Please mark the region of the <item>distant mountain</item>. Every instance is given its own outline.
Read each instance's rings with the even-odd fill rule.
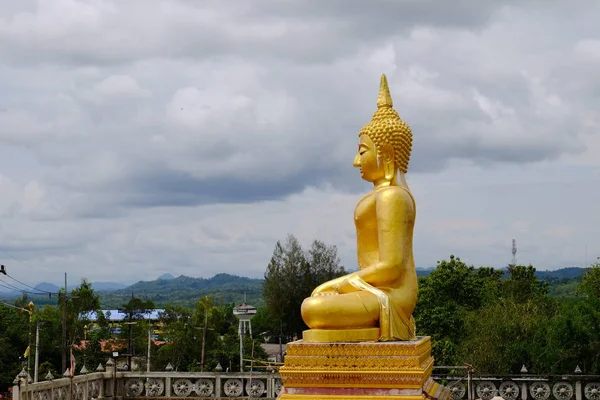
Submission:
[[[569,267],[556,270],[546,271],[536,271],[536,275],[539,279],[544,280],[564,280],[581,279],[583,275],[584,275],[588,268],[576,267]]]
[[[200,297],[207,296],[214,296],[219,304],[240,303],[245,297],[248,303],[257,306],[263,305],[262,292],[263,279],[255,279],[222,273],[210,278],[196,278],[185,276],[174,277],[169,273],[165,273],[155,280],[151,281],[141,281],[129,286],[122,283],[112,282],[92,282],[92,286],[101,297],[102,307],[120,307],[128,302],[132,294],[143,299],[150,299],[159,307],[167,304],[187,306],[194,306]],[[569,285],[569,294],[572,290],[570,286],[576,287],[576,281],[580,280],[587,268],[569,267],[550,271],[536,271],[536,276],[540,279],[548,282],[564,291],[562,286]],[[45,281],[35,286],[37,290],[43,292],[38,295],[29,295],[38,304],[56,304],[56,295],[46,296],[47,292],[56,293],[60,290],[59,286]],[[0,287],[0,298],[8,299],[22,296],[22,292]],[[428,276],[435,268],[416,268],[417,276]],[[68,290],[72,290],[78,285],[70,284]]]
[[[195,305],[200,297],[207,296],[214,296],[217,302],[222,304],[239,303],[246,297],[248,303],[257,306],[263,304],[262,295],[262,279],[255,279],[222,273],[210,278],[195,278],[182,275],[178,277],[169,279],[158,279],[151,281],[140,281],[123,289],[101,295],[103,307],[120,307],[128,302],[132,294],[139,298],[152,300],[158,306],[164,306],[165,304],[191,306]]]
[[[434,267],[426,268],[417,267],[416,269],[417,277],[425,276],[429,276],[431,272],[435,269]]]
[[[92,282],[92,286],[94,290],[101,291],[113,291],[123,289],[127,287],[128,285],[120,283],[114,282]]]
[[[42,282],[34,286],[37,290],[45,292],[58,293],[60,288],[56,285],[51,283],[46,282]]]

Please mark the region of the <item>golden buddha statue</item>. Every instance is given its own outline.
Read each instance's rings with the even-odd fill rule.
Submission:
[[[358,202],[354,214],[357,238],[358,271],[349,274],[324,283],[316,288],[310,297],[305,299],[301,307],[302,318],[311,330],[304,331],[303,340],[310,342],[345,342],[415,340],[415,324],[412,315],[416,304],[418,289],[412,246],[416,206],[405,179],[412,146],[412,131],[394,109],[386,77],[382,75],[376,111],[371,121],[360,130],[358,152],[354,160],[354,166],[360,169],[362,178],[374,184],[374,189]]]

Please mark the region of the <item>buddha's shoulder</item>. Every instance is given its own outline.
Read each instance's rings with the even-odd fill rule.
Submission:
[[[410,202],[412,205],[413,198],[410,192],[405,188],[401,186],[394,185],[382,188],[376,191],[375,196],[377,201],[398,202]]]

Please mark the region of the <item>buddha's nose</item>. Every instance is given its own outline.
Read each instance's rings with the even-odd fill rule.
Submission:
[[[359,154],[356,154],[356,155],[353,162],[353,166],[355,167],[359,167],[361,166],[360,162],[360,158]]]

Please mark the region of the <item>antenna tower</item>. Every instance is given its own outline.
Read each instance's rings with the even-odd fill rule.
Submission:
[[[512,260],[511,264],[514,266],[518,265],[517,264],[516,253],[517,253],[516,240],[514,239],[512,239]]]

